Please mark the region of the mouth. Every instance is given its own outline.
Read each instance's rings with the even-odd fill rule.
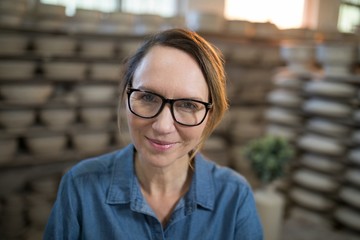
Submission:
[[[150,143],[154,148],[158,150],[163,151],[167,150],[174,146],[177,143],[175,142],[170,142],[157,140],[155,139],[147,138]]]

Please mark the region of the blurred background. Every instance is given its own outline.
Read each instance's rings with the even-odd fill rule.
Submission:
[[[67,169],[82,159],[118,149],[129,143],[126,122],[122,116],[120,134],[117,125],[116,112],[123,60],[133,53],[146,36],[157,31],[175,27],[190,28],[218,47],[223,52],[228,80],[228,93],[231,106],[223,121],[206,143],[203,150],[205,155],[222,165],[230,167],[244,175],[253,187],[268,240],[360,239],[360,0],[117,0],[0,0],[0,239],[40,239],[55,197],[60,178]],[[256,193],[265,188],[242,151],[252,141],[266,136],[282,137],[294,150],[294,156],[286,165],[281,177],[265,186],[271,186],[273,197]]]

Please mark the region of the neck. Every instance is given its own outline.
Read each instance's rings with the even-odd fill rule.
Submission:
[[[139,160],[138,155],[135,159],[135,166],[136,174],[139,180],[143,193],[147,195],[156,196],[166,196],[183,195],[187,191],[191,181],[192,169],[189,164],[189,161],[178,161],[174,163],[174,166],[163,167],[158,167],[150,166],[143,161]]]

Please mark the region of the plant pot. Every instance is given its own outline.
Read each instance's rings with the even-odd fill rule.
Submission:
[[[256,205],[260,218],[263,227],[264,235],[264,240],[276,240],[280,239],[281,228],[283,220],[284,211],[285,205],[285,201],[283,197],[272,188],[272,186],[267,186],[266,188],[262,188],[254,192],[254,194]]]

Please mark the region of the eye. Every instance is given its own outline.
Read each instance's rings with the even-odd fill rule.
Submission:
[[[139,95],[139,100],[141,100],[141,101],[150,103],[153,102],[158,102],[159,100],[159,98],[155,95],[151,93],[143,92],[142,91]]]
[[[194,101],[188,100],[183,100],[178,102],[177,101],[176,107],[179,108],[184,111],[190,111],[195,112],[193,111],[198,111],[202,108],[201,104]]]

